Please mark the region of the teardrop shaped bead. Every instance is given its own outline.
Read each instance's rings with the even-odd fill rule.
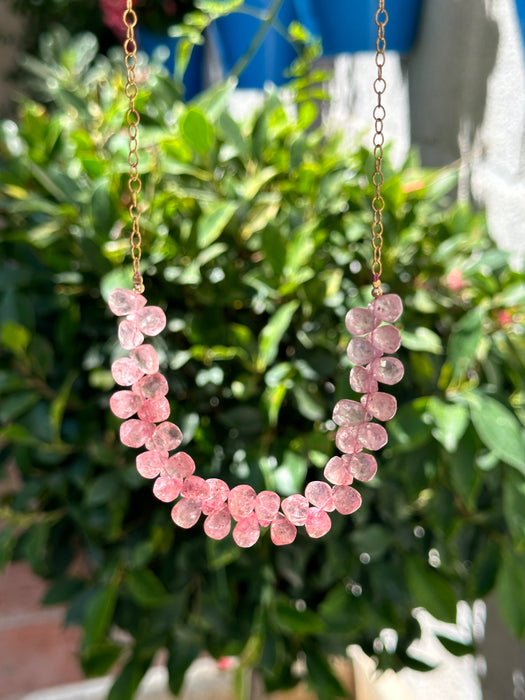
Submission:
[[[171,512],[171,516],[176,525],[184,529],[188,529],[194,526],[198,521],[202,511],[201,506],[201,502],[183,498],[181,498],[174,506]]]
[[[352,483],[353,477],[348,465],[341,457],[333,457],[328,462],[324,470],[324,475],[327,481],[333,484],[340,485],[346,485]]]
[[[260,527],[255,513],[252,513],[246,517],[241,518],[237,523],[233,531],[233,538],[237,545],[243,548],[248,548],[254,545],[258,540],[260,536]]]
[[[372,311],[376,319],[391,323],[396,321],[401,316],[403,309],[403,305],[400,297],[396,294],[385,294],[375,299],[370,303],[368,308]]]
[[[125,319],[120,322],[118,329],[118,337],[120,345],[125,349],[129,350],[138,347],[144,341],[144,336],[140,331],[136,323]]]
[[[363,335],[373,330],[378,325],[379,320],[375,321],[373,313],[369,309],[358,307],[349,310],[345,318],[345,325],[350,334],[358,336]]]
[[[334,486],[333,493],[333,500],[336,510],[343,515],[348,515],[356,511],[361,505],[362,499],[358,491],[350,486]]]
[[[156,498],[163,502],[173,502],[180,494],[183,483],[182,479],[173,478],[169,477],[159,476],[154,483],[153,492]]]
[[[184,452],[178,452],[171,456],[167,461],[166,470],[166,474],[173,477],[178,477],[184,479],[192,475],[195,471],[196,467],[193,458],[188,454]]]
[[[131,351],[130,356],[141,369],[146,374],[150,375],[158,372],[159,368],[159,359],[156,350],[150,344],[143,344]]]
[[[137,322],[139,328],[144,335],[151,336],[156,336],[166,327],[166,317],[164,312],[159,306],[147,306],[137,312],[135,315]]]
[[[346,426],[339,428],[336,434],[336,445],[341,452],[350,453],[358,452],[362,450],[362,444],[359,439],[359,431],[364,424],[357,426]]]
[[[284,499],[281,505],[283,513],[289,521],[295,525],[300,526],[305,524],[309,509],[309,504],[307,499],[303,496],[299,494],[294,494]]]
[[[326,511],[315,507],[309,509],[307,519],[306,517],[305,527],[307,534],[312,538],[319,538],[325,535],[331,528],[332,523],[330,517]],[[341,488],[348,488],[346,487],[338,487]]]
[[[163,451],[153,450],[140,453],[136,458],[136,467],[139,474],[145,478],[154,478],[160,475],[163,470],[166,466],[168,461],[168,451]]]
[[[223,507],[222,509],[215,511],[208,515],[204,523],[204,530],[207,536],[215,540],[222,540],[228,535],[231,529],[231,516],[227,507]]]
[[[163,422],[157,426],[150,440],[146,445],[147,449],[157,449],[170,451],[176,449],[181,444],[183,437],[179,427],[170,422]]]
[[[203,501],[203,513],[207,515],[225,508],[227,510],[226,502],[229,492],[229,487],[223,480],[216,478],[210,478],[206,480],[209,490],[209,494],[206,500]]]
[[[169,388],[166,378],[161,373],[155,373],[153,374],[144,376],[135,383],[132,387],[132,391],[145,399],[152,399],[167,395]]]
[[[204,501],[210,496],[210,487],[206,480],[196,475],[188,476],[184,481],[181,491],[182,496],[192,500]]]
[[[373,456],[367,453],[362,452],[350,455],[343,455],[342,458],[344,464],[349,470],[351,475],[356,479],[363,482],[368,482],[374,477],[377,471],[377,462]],[[338,484],[341,485],[347,485],[351,483],[349,480],[346,484]]]
[[[327,506],[331,507],[332,494],[332,490],[328,483],[321,481],[313,481],[308,483],[305,489],[305,496],[312,505],[323,510]]]
[[[170,405],[165,396],[153,399],[147,399],[143,401],[138,413],[138,417],[143,420],[156,423],[166,421],[170,414]]]
[[[369,337],[373,346],[382,353],[390,354],[396,352],[399,348],[401,344],[401,338],[399,330],[395,326],[389,325],[383,325],[376,329]]]
[[[281,503],[281,499],[277,493],[266,490],[257,494],[255,504],[255,510],[260,526],[267,527],[275,518],[279,510]]]
[[[360,399],[364,409],[375,418],[381,421],[388,421],[395,415],[397,408],[397,401],[392,395],[382,392],[376,392],[367,394]]]
[[[399,382],[404,377],[404,367],[402,363],[398,358],[392,357],[381,357],[374,360],[371,365],[371,372],[373,377],[378,381],[384,384],[393,385]]]
[[[120,439],[123,445],[136,448],[143,446],[151,437],[155,429],[155,424],[136,419],[130,419],[121,424],[120,429]]]
[[[365,419],[365,412],[361,403],[352,400],[342,399],[336,403],[332,415],[333,421],[339,426],[350,425],[357,425]]]
[[[350,361],[357,365],[366,365],[372,361],[376,357],[380,355],[380,351],[374,348],[371,342],[365,338],[355,337],[350,342],[347,348],[347,355]]]
[[[363,446],[363,447],[372,451],[377,451],[386,445],[388,441],[388,436],[384,427],[376,423],[368,423],[362,424],[359,428],[358,439]]]
[[[364,393],[377,391],[378,387],[378,383],[369,370],[364,367],[358,366],[354,366],[350,372],[350,385],[353,391],[360,393]]]
[[[131,358],[120,358],[113,362],[111,369],[112,375],[116,383],[122,386],[131,386],[141,378],[145,374],[136,364]]]
[[[283,516],[279,514],[272,522],[270,528],[270,534],[273,544],[280,546],[291,544],[296,539],[297,529],[292,523]]]
[[[118,288],[120,289],[115,289],[109,294],[108,303],[109,309],[117,316],[125,316],[134,313],[146,305],[146,297],[136,293],[131,290]]]
[[[232,488],[228,496],[228,505],[231,515],[236,521],[246,517],[252,513],[255,507],[256,495],[257,495],[255,491],[250,485],[244,484]]]
[[[113,414],[119,418],[126,419],[135,414],[142,404],[141,398],[129,390],[122,390],[114,393],[110,398],[110,408]]]

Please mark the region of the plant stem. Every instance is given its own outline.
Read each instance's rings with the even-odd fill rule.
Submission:
[[[267,11],[261,18],[261,24],[257,31],[253,37],[247,50],[234,66],[229,74],[234,77],[238,77],[250,62],[261,45],[267,32],[270,28],[282,5],[285,0],[274,0]]]

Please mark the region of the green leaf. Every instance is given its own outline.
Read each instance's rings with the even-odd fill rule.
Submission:
[[[186,672],[189,667],[201,652],[200,640],[197,634],[185,629],[181,629],[176,631],[172,642],[168,648],[168,654],[167,667],[169,675],[169,686],[172,693],[177,697],[180,693]]]
[[[111,472],[100,475],[90,482],[86,491],[85,502],[87,506],[97,506],[112,501],[121,489],[122,485],[117,475]]]
[[[341,699],[347,696],[339,681],[335,676],[324,654],[313,647],[306,650],[306,660],[308,672],[307,681],[308,684],[316,694],[318,698],[325,700],[336,700]]]
[[[440,572],[418,559],[406,559],[405,566],[407,584],[412,597],[412,606],[422,606],[438,619],[447,622],[454,622],[456,618],[456,596],[449,582]]]
[[[516,468],[525,476],[525,440],[522,427],[513,413],[505,406],[495,399],[480,392],[472,392],[465,396],[469,402],[472,421],[480,439],[491,450],[504,462]]]
[[[211,125],[206,118],[203,112],[194,107],[189,109],[183,117],[180,124],[181,132],[184,139],[189,146],[200,154],[204,155],[208,153],[213,142],[214,133]]]
[[[78,579],[68,578],[57,578],[48,589],[42,601],[43,605],[54,605],[68,601],[80,592],[84,587],[84,582]]]
[[[149,569],[144,569],[140,570],[127,572],[125,583],[126,587],[135,601],[142,606],[147,607],[155,607],[165,605],[169,600],[169,595],[163,584],[153,572]]]
[[[360,553],[368,553],[372,559],[379,559],[390,548],[393,540],[392,534],[384,527],[378,524],[373,524],[362,529],[356,529],[351,535],[351,539],[354,544],[356,550]]]
[[[428,352],[432,354],[441,355],[443,352],[443,346],[440,337],[433,331],[424,327],[419,327],[413,332],[406,330],[401,330],[402,346],[410,350],[421,352]]]
[[[433,436],[444,446],[447,451],[451,453],[456,451],[458,444],[464,433],[469,423],[469,411],[466,405],[457,403],[455,404],[447,403],[436,397],[430,397],[427,404],[427,410],[435,426],[432,432]]]
[[[525,554],[517,554],[514,550],[504,549],[503,557],[497,580],[497,593],[500,610],[504,620],[513,634],[520,640],[525,634],[525,588],[523,584],[525,580]]]
[[[49,411],[50,421],[53,439],[58,442],[61,440],[61,430],[62,422],[73,384],[79,373],[71,371],[65,378],[56,396],[51,403]]]
[[[3,572],[8,563],[11,561],[12,555],[16,544],[17,538],[14,530],[4,525],[0,533],[0,572]]]
[[[299,610],[288,601],[276,603],[276,615],[278,620],[279,626],[294,635],[306,635],[315,634],[323,631],[325,627],[324,622],[316,613],[309,609]]]
[[[0,406],[0,422],[5,423],[10,422],[27,413],[40,399],[40,395],[33,391],[24,391],[20,392],[14,393],[2,399]]]
[[[262,330],[259,337],[259,351],[256,363],[257,370],[262,373],[277,357],[279,346],[283,336],[289,327],[293,316],[299,307],[299,302],[295,300],[286,303],[276,311],[268,323]]]
[[[476,360],[478,348],[483,337],[483,324],[486,314],[486,309],[480,306],[468,313],[457,323],[450,336],[448,344],[448,359],[454,369],[455,376],[462,376]]]
[[[118,590],[117,585],[111,584],[104,587],[97,587],[86,605],[84,621],[84,634],[83,645],[85,649],[89,649],[93,645],[99,643],[106,635],[109,630],[113,617],[118,595]]]
[[[197,241],[199,248],[206,248],[220,236],[231,219],[238,207],[236,203],[226,201],[216,204],[212,210],[208,211],[199,218],[197,225]]]
[[[225,111],[221,115],[219,119],[219,125],[224,135],[226,141],[233,145],[241,156],[246,156],[249,151],[249,142],[243,135],[238,123],[233,119],[229,113]]]
[[[144,676],[150,667],[153,660],[153,655],[148,655],[142,656],[135,653],[125,666],[119,676],[118,676],[110,690],[107,700],[134,700],[136,692]]]
[[[82,669],[84,673],[87,677],[99,677],[108,673],[112,668],[122,653],[123,649],[121,645],[109,640],[103,640],[95,646],[81,651],[80,658]]]
[[[477,650],[474,644],[453,639],[435,632],[435,636],[449,653],[457,657],[475,654]]]
[[[20,355],[26,351],[31,339],[31,333],[27,328],[14,322],[8,321],[2,325],[1,332],[1,339],[2,345],[16,354]]]
[[[503,512],[510,532],[518,547],[525,547],[525,480],[515,472],[510,471],[505,475],[505,479],[503,485]]]

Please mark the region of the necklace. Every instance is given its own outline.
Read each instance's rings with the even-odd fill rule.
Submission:
[[[330,511],[336,511],[347,516],[361,506],[361,495],[352,485],[355,480],[367,482],[373,478],[377,470],[376,458],[370,453],[379,450],[388,442],[387,432],[379,422],[391,420],[397,409],[395,397],[379,389],[379,384],[392,385],[401,380],[404,370],[400,360],[392,356],[400,347],[400,332],[393,324],[402,314],[402,302],[397,294],[384,294],[381,286],[384,200],[381,193],[385,177],[382,172],[385,110],[381,99],[387,85],[383,77],[386,50],[385,29],[388,19],[383,0],[379,0],[375,20],[377,27],[376,55],[377,77],[373,83],[377,101],[373,113],[375,128],[373,139],[375,168],[372,178],[375,191],[372,201],[372,301],[368,306],[349,309],[345,320],[346,328],[352,337],[347,348],[348,359],[354,364],[350,372],[350,388],[361,396],[361,400],[341,399],[333,409],[333,421],[338,427],[334,442],[342,455],[330,458],[324,469],[325,480],[309,481],[303,492],[283,498],[274,491],[257,491],[247,483],[230,488],[225,481],[217,478],[205,479],[197,475],[195,462],[187,452],[178,450],[184,438],[179,427],[169,420],[168,382],[159,369],[159,359],[155,348],[144,340],[162,332],[166,325],[166,315],[160,307],[147,305],[140,267],[142,250],[140,193],[142,186],[139,170],[138,132],[140,117],[135,105],[138,89],[136,81],[137,53],[135,30],[137,19],[132,0],[127,0],[127,7],[122,17],[127,31],[124,45],[127,80],[125,90],[129,105],[126,115],[129,146],[130,245],[133,273],[133,289],[114,289],[109,296],[109,309],[121,319],[118,329],[119,344],[129,355],[115,361],[110,368],[116,383],[124,388],[115,392],[110,399],[110,408],[115,415],[124,420],[120,427],[120,442],[131,448],[146,448],[136,456],[136,468],[144,478],[155,479],[153,493],[161,502],[174,503],[171,513],[174,523],[181,528],[192,528],[204,514],[204,531],[211,538],[221,540],[231,532],[233,520],[233,539],[240,548],[256,544],[262,529],[269,527],[271,540],[276,545],[290,544],[296,539],[297,528],[303,526],[308,536],[319,539],[331,529]]]

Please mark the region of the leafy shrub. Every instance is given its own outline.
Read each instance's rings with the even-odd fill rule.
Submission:
[[[250,551],[206,539],[200,528],[179,531],[134,468],[133,451],[119,446],[117,421],[107,410],[112,381],[108,368],[115,349],[115,327],[102,298],[117,284],[129,285],[125,189],[127,164],[121,67],[99,55],[91,34],[70,40],[63,32],[44,40],[45,62],[29,62],[44,94],[21,102],[18,121],[1,124],[1,301],[0,439],[3,469],[15,463],[21,484],[2,498],[1,560],[25,558],[51,585],[45,601],[68,603],[67,622],[84,626],[81,660],[87,675],[105,674],[118,659],[124,665],[110,698],[130,698],[158,649],[167,648],[171,689],[177,693],[187,666],[200,651],[241,656],[242,668],[258,668],[270,690],[295,684],[292,666],[299,654],[306,661],[308,682],[324,700],[342,695],[327,658],[358,642],[384,666],[423,666],[406,653],[419,631],[410,611],[421,604],[440,619],[455,620],[456,600],[482,598],[496,587],[505,620],[519,638],[525,632],[525,559],[524,322],[525,281],[488,236],[483,215],[447,201],[454,173],[421,170],[413,154],[400,170],[387,164],[385,284],[405,298],[402,357],[408,371],[396,394],[400,405],[376,480],[360,487],[365,503],[352,518],[333,516],[333,531],[319,542],[300,537],[290,548],[274,549],[266,535]],[[170,330],[156,343],[167,363],[173,413],[184,431],[201,474],[290,492],[316,477],[334,448],[329,414],[336,399],[349,395],[344,316],[347,308],[369,300],[369,218],[371,154],[362,147],[347,153],[339,138],[316,126],[315,84],[302,77],[291,84],[289,104],[270,91],[252,118],[240,124],[227,112],[232,85],[217,87],[186,106],[161,68],[145,67],[137,105],[143,116],[141,169],[144,174],[144,268],[149,298],[167,308]],[[396,651],[382,650],[377,637],[383,628],[393,628],[399,636]],[[129,644],[111,634],[115,626],[129,634]]]

